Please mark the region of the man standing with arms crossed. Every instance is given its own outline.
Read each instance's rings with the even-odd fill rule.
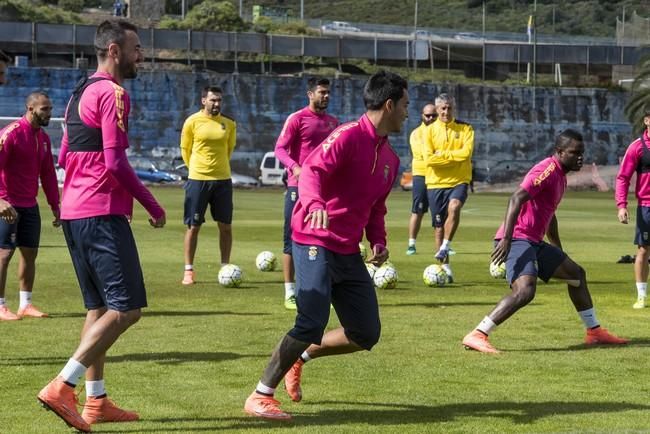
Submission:
[[[103,376],[106,353],[122,333],[141,318],[141,309],[147,306],[146,292],[137,250],[129,222],[133,212],[133,198],[141,203],[151,216],[149,222],[155,229],[165,225],[165,212],[137,177],[126,156],[130,98],[120,83],[137,76],[137,64],[144,60],[136,26],[121,20],[106,20],[98,26],[94,41],[98,63],[97,73],[77,84],[66,110],[66,127],[58,163],[66,170],[62,199],[61,216],[64,233],[88,313],[82,331],[80,344],[59,375],[40,391],[38,398],[45,407],[53,411],[70,426],[84,432],[90,432],[92,423],[138,420],[138,414],[118,408],[107,396]],[[86,378],[86,401],[81,416],[76,409],[75,386],[84,374]]]
[[[39,178],[54,217],[53,223],[54,227],[59,227],[59,194],[49,137],[42,128],[48,125],[51,117],[52,105],[48,95],[43,92],[38,91],[30,94],[25,100],[26,110],[25,115],[0,131],[0,218],[0,288],[0,320],[17,320],[23,317],[33,317],[40,318],[49,316],[31,304],[35,273],[35,264],[40,240],[41,218],[37,201]],[[17,246],[20,253],[18,276],[20,288],[20,305],[16,315],[6,305],[5,290],[8,266]]]
[[[442,263],[442,267],[447,274],[449,283],[453,283],[453,276],[449,261],[449,257],[452,241],[460,221],[460,212],[467,198],[469,184],[472,178],[472,168],[471,161],[474,145],[474,132],[471,125],[454,119],[455,100],[450,95],[442,93],[435,100],[436,112],[438,116],[437,120],[427,127],[428,131],[425,159],[427,163],[427,170],[426,179],[428,198],[437,249],[435,258]]]
[[[341,125],[304,161],[299,181],[300,197],[292,216],[293,256],[296,268],[297,314],[294,327],[278,343],[256,388],[246,401],[244,410],[255,417],[286,420],[292,417],[280,408],[280,403],[272,396],[284,376],[287,393],[296,402],[302,399],[300,381],[303,364],[313,358],[370,350],[380,339],[380,323],[377,296],[358,247],[365,231],[373,252],[369,261],[379,266],[388,259],[385,224],[386,202],[399,168],[399,159],[386,138],[388,134],[400,131],[408,112],[407,82],[397,74],[381,71],[371,76],[364,88],[363,96],[367,112],[357,121]],[[330,314],[331,302],[342,326],[324,333]]]
[[[229,264],[232,245],[232,234],[233,194],[230,165],[230,160],[236,143],[236,122],[221,112],[223,92],[220,87],[212,86],[202,89],[201,110],[187,118],[183,126],[180,145],[182,157],[189,171],[188,179],[185,184],[184,222],[187,227],[184,242],[185,270],[182,284],[190,285],[195,283],[193,265],[201,226],[204,222],[206,209],[209,203],[212,217],[218,224],[221,265]]]
[[[338,120],[325,112],[329,104],[330,84],[329,79],[313,77],[308,80],[307,93],[309,105],[298,111],[291,114],[287,119],[275,146],[275,155],[282,162],[289,174],[288,178],[284,204],[284,231],[283,270],[285,290],[285,309],[296,310],[294,274],[294,268],[292,255],[291,226],[291,215],[299,196],[298,183],[302,164],[311,151],[317,147],[334,129],[338,124]]]
[[[649,272],[648,258],[650,257],[650,118],[650,106],[644,113],[643,121],[644,129],[640,137],[630,144],[622,161],[616,180],[616,186],[615,197],[618,210],[618,220],[624,224],[628,224],[629,218],[627,207],[627,197],[632,175],[636,173],[636,179],[635,194],[638,202],[636,216],[636,231],[634,242],[639,248],[635,257],[634,271],[637,293],[637,301],[633,304],[633,309],[642,309],[646,307],[647,289],[647,283]]]
[[[435,121],[436,117],[435,105],[430,103],[423,106],[421,117],[422,123],[416,128],[412,132],[410,136],[410,147],[413,158],[411,167],[412,171],[412,212],[409,223],[409,234],[408,247],[406,252],[407,256],[416,254],[416,239],[420,229],[423,216],[428,210],[429,205],[427,195],[427,188],[425,178],[427,167],[424,157],[425,152],[423,148],[426,144],[426,135],[428,131],[426,127]]]

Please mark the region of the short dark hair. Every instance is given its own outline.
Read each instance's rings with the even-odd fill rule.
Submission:
[[[378,110],[389,100],[397,101],[403,97],[404,91],[409,88],[406,80],[397,74],[383,70],[380,70],[369,78],[364,87],[363,96],[365,107],[369,110]]]
[[[582,134],[575,130],[571,129],[566,129],[559,134],[556,139],[555,144],[555,148],[563,150],[567,148],[572,141],[583,142],[583,138]]]
[[[317,87],[318,86],[327,86],[331,85],[329,79],[320,77],[310,77],[307,83],[307,91],[314,91]]]
[[[206,98],[209,92],[216,94],[223,94],[223,91],[221,87],[217,86],[207,86],[202,89],[201,98]]]
[[[126,31],[132,31],[137,33],[137,28],[134,24],[122,19],[110,19],[104,21],[97,27],[94,40],[94,44],[97,57],[100,59],[105,59],[107,54],[108,48],[111,43],[115,43],[122,47],[126,38]]]
[[[28,107],[36,98],[40,97],[44,97],[49,99],[49,96],[45,91],[41,90],[31,92],[26,98],[25,101],[25,106]]]
[[[9,63],[11,62],[11,58],[6,54],[2,51],[0,49],[0,62]]]

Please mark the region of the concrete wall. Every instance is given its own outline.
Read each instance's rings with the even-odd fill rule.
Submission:
[[[541,88],[496,86],[413,84],[409,92],[411,100],[410,111],[405,130],[390,139],[404,161],[408,165],[408,133],[419,124],[419,113],[422,105],[441,92],[449,92],[458,99],[458,118],[471,123],[476,130],[476,146],[474,156],[477,168],[483,171],[489,170],[492,180],[500,180],[529,166],[530,162],[550,153],[555,135],[570,126],[584,133],[587,145],[587,160],[602,164],[615,164],[632,138],[631,129],[622,113],[628,96],[626,92],[583,88]],[[125,86],[131,96],[130,136],[133,149],[145,151],[158,147],[167,147],[176,152],[183,119],[198,109],[200,90],[206,84],[220,85],[225,91],[224,112],[238,121],[237,167],[242,170],[255,167],[264,152],[273,148],[277,136],[287,115],[305,105],[305,78],[157,71],[141,72],[136,80],[126,82]],[[21,116],[24,97],[32,90],[45,89],[54,101],[55,116],[62,116],[72,87],[83,73],[73,69],[9,68],[9,85],[0,87],[0,116]],[[355,119],[364,111],[362,100],[363,79],[341,79],[333,81],[331,101],[329,111],[344,121]],[[49,128],[55,144],[59,141],[60,129]]]

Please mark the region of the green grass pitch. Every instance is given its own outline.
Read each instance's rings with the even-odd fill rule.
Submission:
[[[389,199],[387,222],[391,259],[401,275],[398,289],[379,292],[383,336],[372,352],[317,359],[304,368],[303,403],[292,403],[281,388],[276,395],[295,418],[289,423],[269,422],[245,416],[242,404],[256,384],[269,355],[279,338],[292,326],[293,314],[283,308],[282,271],[263,273],[255,270],[254,258],[262,249],[281,254],[282,190],[236,190],[233,261],[244,270],[244,283],[237,289],[221,288],[216,282],[219,257],[216,225],[210,221],[201,231],[195,267],[198,283],[190,288],[180,285],[183,267],[182,188],[156,188],[154,193],[167,210],[167,226],[161,230],[150,229],[143,209],[137,204],[133,226],[145,275],[150,306],[139,323],[125,333],[108,354],[106,381],[108,394],[122,406],[139,411],[143,420],[135,423],[95,425],[95,432],[134,433],[244,432],[303,433],[627,432],[647,430],[648,401],[647,362],[650,350],[649,310],[632,310],[635,295],[632,265],[614,263],[621,255],[634,253],[633,226],[618,224],[612,193],[568,193],[557,214],[564,249],[586,269],[598,317],[603,325],[632,343],[622,348],[584,348],[584,330],[561,283],[540,284],[536,300],[496,330],[490,339],[504,353],[493,356],[463,350],[460,341],[508,290],[504,282],[489,277],[488,269],[491,238],[504,214],[508,194],[470,194],[453,247],[459,253],[451,258],[457,283],[440,288],[427,288],[421,281],[422,270],[433,261],[433,235],[426,219],[419,238],[417,256],[406,257],[407,222],[410,212],[410,193],[395,191]],[[77,345],[84,312],[70,259],[61,232],[49,226],[49,212],[42,202],[43,233],[33,302],[53,317],[0,323],[0,433],[42,433],[67,432],[64,423],[36,403],[36,392],[60,370]],[[17,309],[16,257],[9,271],[7,297],[10,308]]]

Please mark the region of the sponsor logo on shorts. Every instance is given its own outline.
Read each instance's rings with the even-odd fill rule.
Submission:
[[[644,241],[647,241],[648,239],[648,232],[643,232],[642,237]]]
[[[17,235],[15,232],[10,234],[10,242],[11,244],[15,244],[17,239]]]
[[[318,250],[316,246],[310,246],[309,249],[308,254],[310,262],[311,261],[316,261],[318,253]]]
[[[435,217],[436,223],[441,223],[442,219],[441,221],[441,216],[440,214],[436,214]]]
[[[290,196],[290,200],[293,202],[295,202],[297,198],[297,192],[293,191],[292,191]]]
[[[200,213],[195,213],[193,217],[195,221],[199,221],[200,219]]]
[[[417,204],[417,208],[420,210],[424,209],[423,208],[423,203],[421,202]]]

